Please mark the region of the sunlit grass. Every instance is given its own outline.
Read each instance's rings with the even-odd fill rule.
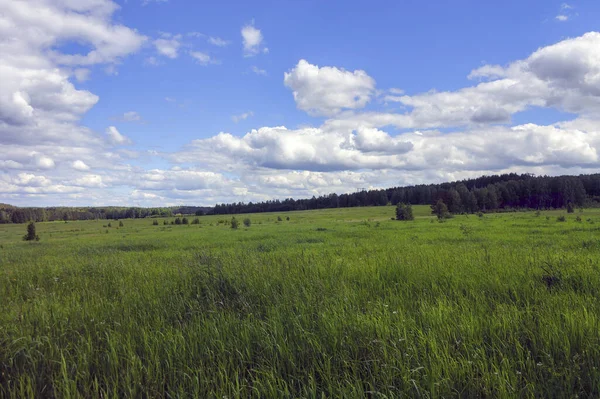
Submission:
[[[415,206],[415,222],[393,222],[394,207],[359,208],[251,215],[252,227],[229,228],[230,216],[201,216],[201,225],[152,225],[152,220],[123,220],[124,226],[106,221],[38,223],[39,242],[22,242],[26,225],[0,225],[0,397],[230,397],[424,397],[600,396],[600,223],[600,211],[590,210],[568,215],[561,211],[458,216],[441,223],[429,215],[428,207]],[[556,220],[564,213],[566,222]]]

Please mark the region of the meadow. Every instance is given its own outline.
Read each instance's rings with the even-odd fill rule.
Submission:
[[[394,207],[345,208],[300,212],[236,215],[237,220],[251,219],[251,227],[230,228],[231,216],[202,216],[199,225],[153,225],[153,219],[113,221],[50,222],[36,224],[40,242],[22,242],[27,225],[0,225],[0,397],[90,397],[204,397],[208,398],[323,397],[600,397],[600,210],[523,212],[458,216],[439,223],[425,206],[414,206],[416,220],[408,222],[394,221]]]

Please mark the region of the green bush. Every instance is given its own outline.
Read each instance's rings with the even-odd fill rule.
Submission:
[[[183,225],[189,225],[189,220],[185,217],[183,217],[182,222]]]
[[[396,220],[400,220],[407,221],[414,220],[414,217],[412,207],[410,204],[398,203],[396,209]]]
[[[243,221],[244,226],[246,227],[250,227],[251,225],[251,220],[249,218],[245,218]]]
[[[234,229],[238,229],[239,225],[239,221],[234,217],[232,217],[231,222],[231,228]]]
[[[199,218],[195,218],[192,222],[191,224],[196,225],[200,224],[200,222]]]

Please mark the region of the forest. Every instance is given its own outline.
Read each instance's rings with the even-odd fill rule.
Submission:
[[[395,205],[400,202],[415,205],[431,205],[442,199],[451,213],[468,213],[520,209],[554,209],[566,207],[569,203],[576,207],[595,206],[600,200],[600,174],[573,176],[562,176],[552,177],[527,174],[504,174],[500,175],[483,176],[478,178],[445,183],[399,187],[377,190],[367,190],[341,195],[334,194],[297,200],[291,199],[269,201],[258,203],[237,203],[216,205],[212,213],[217,214],[225,214],[292,211],[331,208],[340,208],[366,206],[384,206],[390,204]]]

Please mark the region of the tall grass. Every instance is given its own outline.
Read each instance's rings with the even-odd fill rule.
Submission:
[[[292,213],[289,221],[277,222],[277,214],[251,215],[252,226],[235,230],[211,217],[201,218],[201,225],[153,226],[144,220],[130,220],[106,234],[101,222],[38,223],[39,243],[21,242],[23,226],[1,226],[0,291],[0,397],[323,397],[535,397],[600,396],[600,241],[594,220],[600,220],[598,211],[585,211],[583,224],[569,217],[563,224],[556,221],[558,213],[542,212],[550,220],[527,213],[488,215],[483,218],[459,216],[446,222],[431,224],[426,210],[415,207],[415,222],[390,221],[395,211],[390,207]]]

